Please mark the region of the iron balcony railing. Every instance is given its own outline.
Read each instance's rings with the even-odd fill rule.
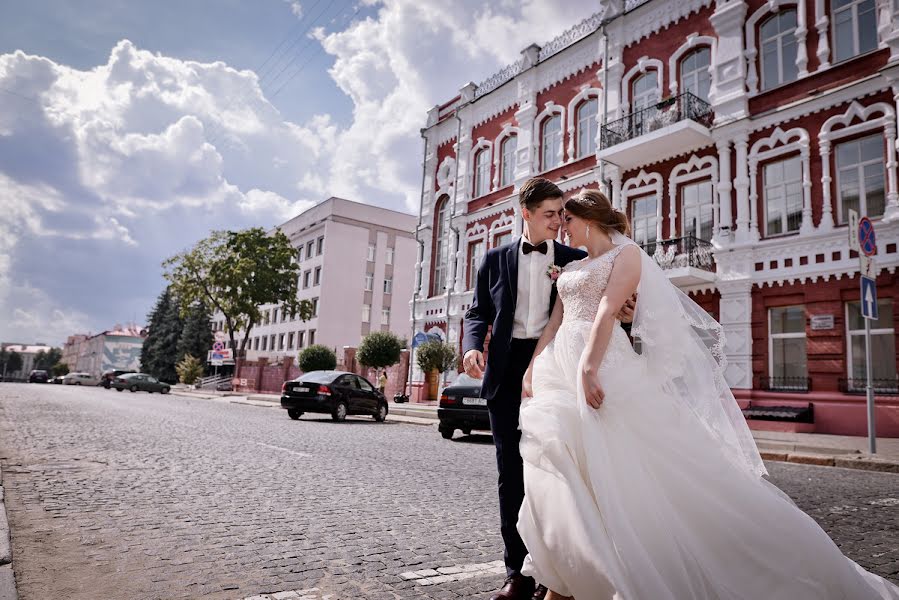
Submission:
[[[872,379],[872,386],[873,390],[876,395],[899,395],[899,378],[887,379]],[[839,380],[839,388],[841,392],[851,394],[865,394],[866,390],[867,382],[866,378],[848,378]]]
[[[710,271],[714,271],[713,247],[711,242],[698,238],[692,234],[685,237],[646,243],[640,246],[664,269],[670,269],[684,267],[694,267]]]
[[[711,105],[690,92],[685,92],[676,96],[665,99],[655,104],[631,113],[607,124],[601,128],[601,143],[603,148],[610,147],[684,120],[692,120],[708,127],[712,124],[713,116]]]
[[[806,392],[811,391],[811,378],[799,376],[790,376],[776,377],[762,376],[760,380],[760,386],[761,390],[766,391],[795,392]]]

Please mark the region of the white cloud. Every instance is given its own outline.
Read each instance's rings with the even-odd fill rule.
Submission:
[[[288,4],[289,4],[292,12],[297,19],[302,19],[304,13],[301,3],[295,0],[283,0]]]

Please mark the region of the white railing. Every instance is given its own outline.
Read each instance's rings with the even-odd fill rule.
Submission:
[[[215,389],[218,384],[226,381],[230,381],[231,377],[227,375],[214,375],[200,379],[197,385],[198,389]]]

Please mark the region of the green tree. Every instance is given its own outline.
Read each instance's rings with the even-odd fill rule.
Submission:
[[[305,373],[321,370],[332,370],[336,368],[337,362],[336,354],[329,348],[325,346],[316,344],[308,347],[299,353],[298,362],[299,368]]]
[[[202,359],[211,348],[214,341],[211,325],[209,310],[203,302],[196,302],[189,310],[183,322],[183,328],[178,342],[177,353],[179,361],[188,354],[200,359],[201,363],[206,362]]]
[[[189,385],[193,385],[197,380],[201,378],[204,371],[204,366],[202,361],[189,354],[188,354],[175,366],[180,382]]]
[[[148,335],[143,344],[141,354],[141,370],[156,377],[161,380],[170,383],[177,381],[177,374],[175,366],[179,359],[178,345],[184,325],[180,315],[179,305],[174,298],[169,287],[160,295],[154,308],[148,316]]]
[[[54,377],[63,376],[71,372],[67,363],[58,362],[51,367],[51,372]]]
[[[441,373],[456,367],[458,360],[456,352],[453,346],[437,340],[433,340],[423,343],[417,347],[416,358],[416,362],[423,372],[429,373],[435,369]]]
[[[21,355],[17,352],[13,350],[8,351],[4,349],[5,350],[0,350],[0,372],[5,377],[22,369],[23,363]]]
[[[374,332],[365,336],[359,346],[356,357],[360,364],[364,366],[379,369],[389,367],[399,362],[403,345],[402,341],[393,332]]]
[[[39,351],[35,357],[33,369],[36,369],[50,371],[54,365],[60,361],[62,357],[62,350],[58,348],[52,348],[48,351]]]
[[[184,313],[195,303],[201,301],[222,314],[230,341],[238,356],[244,355],[253,327],[261,321],[260,305],[280,303],[282,314],[294,314],[304,321],[312,317],[312,303],[297,299],[299,272],[295,250],[286,235],[279,231],[270,236],[262,227],[239,231],[216,231],[190,249],[166,260],[163,264],[165,278],[169,281]],[[238,347],[235,336],[242,331],[243,337]]]

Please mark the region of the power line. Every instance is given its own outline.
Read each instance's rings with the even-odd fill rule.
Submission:
[[[299,20],[291,29],[278,45],[269,55],[265,60],[255,71],[261,78],[265,66],[278,52],[284,44],[292,38],[296,30],[300,28],[305,18],[304,14],[304,18]],[[322,0],[318,0],[307,10],[306,14],[309,14]]]

